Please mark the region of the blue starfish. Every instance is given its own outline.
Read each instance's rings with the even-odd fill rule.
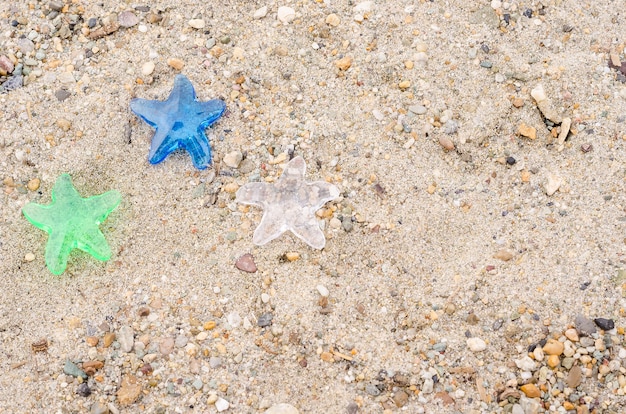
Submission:
[[[191,156],[194,166],[199,169],[204,169],[212,163],[211,151],[205,130],[222,116],[226,108],[225,102],[215,99],[204,102],[198,101],[192,84],[185,75],[178,74],[175,79],[174,87],[167,100],[163,101],[142,99],[138,98],[131,100],[130,105],[131,110],[148,124],[156,129],[150,148],[149,163],[156,164],[162,161],[172,152],[179,149],[186,149]]]

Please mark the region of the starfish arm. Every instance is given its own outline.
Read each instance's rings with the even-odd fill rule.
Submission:
[[[299,238],[311,247],[320,250],[325,247],[325,236],[314,217],[308,220],[304,219],[290,227],[290,230]]]
[[[211,151],[208,140],[204,132],[204,128],[200,127],[198,130],[196,135],[190,139],[184,140],[183,147],[187,150],[191,157],[194,165],[197,169],[204,169],[211,164],[212,157],[211,155]]]
[[[48,268],[53,274],[58,275],[62,274],[66,268],[69,255],[71,251],[76,245],[76,241],[68,237],[66,233],[54,231],[51,232],[46,245],[45,254],[45,261]]]
[[[168,98],[168,100],[175,99],[180,100],[182,104],[188,104],[196,100],[196,94],[193,85],[185,75],[179,74],[175,77],[173,89]]]
[[[292,159],[286,166],[281,177],[286,179],[291,178],[296,178],[303,181],[306,170],[306,163],[302,157],[299,156]]]
[[[253,243],[256,245],[263,245],[278,237],[283,233],[289,229],[289,227],[278,213],[266,210],[259,225],[256,229],[253,235]]]
[[[243,204],[250,205],[257,205],[263,207],[267,199],[268,195],[271,191],[271,185],[266,183],[256,182],[251,182],[253,183],[248,183],[241,187],[236,193],[236,201]]]
[[[338,189],[336,186],[323,181],[317,181],[312,183],[308,183],[309,190],[311,202],[311,207],[314,212],[320,209],[323,205],[329,201],[336,199],[340,194]]]
[[[97,226],[93,226],[80,232],[77,236],[76,247],[90,254],[98,260],[105,261],[111,257],[111,250],[103,234]]]
[[[196,108],[196,116],[202,117],[201,123],[202,131],[210,126],[222,116],[226,109],[226,105],[223,100],[217,99],[212,99],[212,100],[201,102],[196,101],[194,104],[194,108]]]
[[[137,115],[148,124],[153,127],[157,127],[157,122],[156,118],[158,118],[159,114],[163,112],[164,102],[155,100],[149,100],[140,98],[136,98],[131,100],[130,105],[131,111]]]
[[[49,218],[51,206],[43,206],[32,202],[22,207],[22,212],[28,221],[36,227],[45,231],[49,234],[52,230],[52,226],[53,224]]]
[[[118,206],[121,201],[122,197],[118,191],[113,190],[99,195],[90,197],[83,200],[85,209],[92,212],[91,214],[95,222],[101,222]]]

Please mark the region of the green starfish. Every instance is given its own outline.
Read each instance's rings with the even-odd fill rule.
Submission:
[[[30,203],[23,207],[22,211],[25,217],[36,227],[49,233],[49,238],[46,246],[45,259],[48,269],[54,274],[59,275],[65,271],[69,254],[73,249],[78,248],[90,254],[98,260],[107,261],[111,256],[111,251],[104,236],[99,228],[99,224],[117,207],[121,200],[121,194],[117,191],[110,191],[103,194],[86,198],[82,198],[73,186],[69,174],[62,174],[55,183],[51,196],[52,202],[48,205],[41,205],[34,203]]]

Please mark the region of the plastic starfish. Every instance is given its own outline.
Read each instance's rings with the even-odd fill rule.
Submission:
[[[59,275],[65,271],[70,251],[77,248],[90,254],[99,260],[105,261],[111,257],[111,251],[104,236],[98,226],[121,201],[121,194],[116,191],[110,191],[103,194],[86,198],[82,198],[72,185],[71,179],[68,174],[62,174],[55,183],[51,196],[52,202],[48,205],[42,205],[30,203],[23,207],[22,211],[25,217],[36,227],[49,233],[45,254],[46,265],[52,273]]]
[[[175,79],[174,87],[168,98],[164,101],[141,99],[132,99],[129,106],[133,112],[156,130],[152,140],[149,155],[149,163],[156,164],[161,162],[171,153],[179,149],[186,149],[191,156],[194,166],[199,169],[204,169],[212,163],[211,150],[205,130],[222,116],[226,107],[223,101],[215,99],[204,102],[198,101],[192,84],[185,75],[178,74]]]
[[[327,202],[339,197],[339,191],[336,186],[322,181],[308,182],[304,180],[306,164],[302,157],[295,157],[286,165],[282,174],[275,184],[255,182],[246,184],[236,192],[236,201],[243,204],[256,205],[264,208],[264,213],[260,223],[253,235],[253,244],[262,245],[278,237],[283,233],[289,230],[310,246],[316,249],[322,249],[325,245],[325,237],[315,217],[315,212]]]

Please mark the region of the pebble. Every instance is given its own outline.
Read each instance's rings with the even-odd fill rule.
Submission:
[[[244,272],[253,273],[257,271],[257,267],[255,263],[253,255],[248,253],[241,256],[236,260],[235,264],[236,268]]]
[[[150,61],[143,63],[141,70],[142,75],[147,76],[151,75],[153,72],[155,68],[155,63],[151,61]]]
[[[335,61],[334,63],[337,68],[344,71],[350,68],[352,64],[352,59],[350,56],[346,56],[342,58]]]
[[[174,338],[170,337],[167,337],[162,339],[159,345],[159,352],[164,355],[168,355],[173,351],[174,347]]]
[[[226,400],[220,397],[218,397],[218,398],[215,402],[215,406],[218,412],[222,412],[228,410],[230,406],[230,403]]]
[[[86,397],[85,398],[90,396],[92,392],[87,383],[82,383],[77,387],[76,392],[77,394],[82,397]]]
[[[546,181],[545,187],[545,191],[548,196],[552,196],[560,187],[562,183],[562,179],[558,176],[554,174],[548,174],[547,183]]]
[[[118,402],[122,405],[128,405],[133,404],[137,400],[141,393],[142,389],[141,383],[138,378],[133,375],[129,374],[122,379],[121,385],[117,393]]]
[[[380,390],[375,384],[369,383],[367,385],[366,383],[365,389],[366,393],[372,396],[376,396],[380,395],[381,391]]]
[[[108,332],[104,335],[103,340],[103,344],[104,348],[106,348],[110,347],[113,342],[115,341],[116,335],[117,334],[110,332]]]
[[[557,340],[553,339],[549,339],[545,345],[543,346],[543,350],[546,354],[560,356],[563,352],[564,348],[564,344],[561,342]]]
[[[576,329],[572,328],[568,328],[564,333],[564,334],[569,340],[573,342],[577,342],[579,341],[579,337],[577,332]]]
[[[334,13],[328,15],[325,20],[325,23],[331,26],[335,27],[339,26],[340,22],[340,18],[335,14]]]
[[[504,249],[502,249],[495,253],[493,257],[499,260],[505,261],[506,262],[512,259],[513,258],[513,254],[510,250]]]
[[[259,317],[257,321],[257,325],[260,327],[266,327],[272,325],[273,315],[272,313],[265,313]]]
[[[613,320],[605,318],[598,318],[594,319],[595,324],[601,329],[605,331],[611,330],[615,328],[615,325]]]
[[[209,365],[212,369],[216,369],[222,366],[222,359],[219,357],[210,357],[209,361]]]
[[[243,154],[239,151],[232,151],[225,155],[223,159],[224,164],[231,168],[237,168],[243,159]]]
[[[567,118],[563,118],[561,125],[561,130],[558,137],[558,145],[562,145],[565,141],[569,133],[571,126],[572,122],[571,118],[565,117]]]
[[[58,89],[54,94],[58,101],[62,102],[71,96],[71,94],[68,90],[64,89]]]
[[[372,109],[372,114],[376,120],[381,121],[384,119],[384,115],[380,110],[376,109],[374,109],[373,111]]]
[[[569,388],[575,388],[579,386],[581,384],[582,380],[582,371],[580,367],[578,366],[573,366],[570,370],[565,380],[566,383]]]
[[[125,353],[129,353],[133,349],[134,341],[134,332],[132,328],[128,326],[122,326],[119,331],[117,336],[117,340],[120,345],[120,351]]]
[[[186,346],[188,342],[188,340],[187,336],[181,333],[181,334],[178,335],[175,340],[175,346],[179,348],[182,348]]]
[[[118,16],[118,21],[119,25],[125,28],[129,28],[134,26],[138,24],[139,22],[139,18],[131,11],[122,11]]]
[[[580,335],[585,336],[589,336],[596,333],[597,329],[593,321],[587,318],[582,315],[578,315],[575,319],[575,325],[576,329]]]
[[[99,402],[96,402],[90,406],[90,414],[109,414],[109,410],[108,406],[103,403]]]
[[[168,65],[176,70],[180,70],[184,67],[184,63],[181,59],[175,58],[170,58],[166,61]]]
[[[35,260],[35,256],[34,254],[29,252],[25,254],[24,260],[28,262],[33,262],[31,261]]]
[[[521,391],[529,398],[538,398],[541,396],[541,392],[537,387],[535,384],[530,383],[524,385],[520,387]]]
[[[418,115],[422,115],[426,113],[427,112],[427,108],[425,106],[421,105],[412,105],[408,108],[410,112],[411,112]]]
[[[188,25],[193,28],[196,29],[203,29],[205,26],[205,21],[202,19],[192,19],[188,21]]]
[[[293,406],[289,404],[283,403],[279,403],[281,404],[275,404],[268,408],[265,412],[265,414],[299,414],[299,411]]]
[[[392,398],[394,402],[397,407],[402,407],[407,404],[409,398],[408,394],[404,391],[403,390],[399,390],[394,393]]]
[[[88,375],[75,364],[68,359],[65,363],[63,370],[63,372],[67,375],[73,376],[74,377],[80,377],[84,379],[87,379]]]
[[[41,182],[39,178],[34,178],[30,180],[29,180],[27,184],[27,188],[31,191],[35,191],[39,189],[40,185]]]
[[[295,11],[293,8],[286,6],[282,6],[278,8],[277,15],[278,20],[285,24],[285,25],[290,23],[291,22],[295,19]]]
[[[438,139],[439,144],[445,149],[449,151],[453,151],[455,148],[454,144],[451,139],[444,135],[440,135]]]
[[[253,15],[253,18],[256,19],[260,19],[264,18],[267,14],[268,12],[268,8],[267,6],[263,6],[255,11]]]
[[[433,392],[434,386],[434,382],[431,378],[427,378],[426,380],[425,378],[422,388],[422,393],[425,394],[430,394]]]
[[[516,365],[520,370],[525,371],[531,372],[535,370],[537,366],[535,361],[533,361],[529,356],[525,356],[520,359],[518,359],[514,361]]]
[[[467,345],[469,349],[473,352],[480,352],[485,350],[487,346],[485,342],[485,341],[480,338],[476,337],[471,338],[467,339]]]
[[[1,54],[0,59],[0,69],[6,73],[12,73],[14,70],[14,65],[12,61],[6,56]]]
[[[522,136],[526,137],[534,141],[537,137],[537,133],[536,128],[535,128],[524,123],[523,123],[519,125],[518,129],[518,133]]]
[[[321,296],[324,297],[328,297],[329,295],[329,291],[325,286],[320,284],[321,285],[317,285],[316,288]]]

